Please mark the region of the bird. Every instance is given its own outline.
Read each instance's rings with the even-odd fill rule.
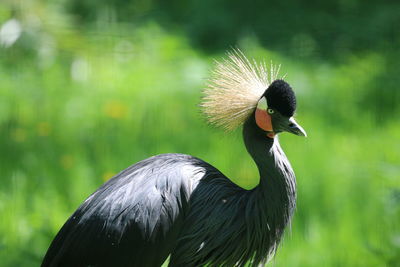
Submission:
[[[268,66],[263,62],[248,59],[240,49],[233,49],[221,60],[217,60],[203,92],[200,107],[208,123],[229,132],[241,127],[244,144],[258,169],[260,183],[252,189],[245,189],[234,183],[214,166],[194,156],[175,153],[157,155],[141,161],[122,171],[106,182],[85,200],[64,224],[51,243],[42,261],[42,267],[75,266],[91,266],[106,267],[110,266],[157,267],[168,261],[169,267],[214,266],[259,266],[267,263],[275,254],[285,231],[289,227],[296,205],[296,180],[294,172],[279,143],[279,133],[288,132],[300,136],[307,136],[305,130],[295,121],[296,97],[292,87],[279,74],[280,64]]]

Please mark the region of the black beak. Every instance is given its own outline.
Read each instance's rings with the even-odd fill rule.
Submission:
[[[286,131],[292,133],[296,135],[301,136],[307,137],[307,134],[303,128],[295,121],[293,117],[289,119],[288,124],[285,128]]]

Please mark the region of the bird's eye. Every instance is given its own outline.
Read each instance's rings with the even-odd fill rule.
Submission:
[[[274,110],[270,108],[267,109],[268,114],[273,114],[274,112]]]

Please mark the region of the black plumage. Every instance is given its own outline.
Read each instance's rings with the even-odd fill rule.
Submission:
[[[286,82],[279,80],[272,83],[264,93],[267,99],[273,99],[273,107],[282,114],[275,113],[267,114],[265,110],[261,110],[255,108],[243,123],[243,139],[248,152],[256,163],[260,176],[260,184],[252,190],[243,189],[235,184],[217,169],[206,162],[193,156],[178,154],[164,154],[152,157],[135,164],[113,177],[87,198],[63,226],[51,244],[42,262],[42,267],[69,266],[159,267],[170,256],[169,266],[243,266],[248,262],[252,267],[265,263],[275,252],[295,209],[296,191],[295,176],[290,164],[280,146],[278,137],[269,138],[266,131],[259,127],[255,117],[261,113],[270,117],[276,133],[286,131],[299,135],[305,135],[304,131],[293,119],[285,115],[294,113],[295,100],[290,87]],[[225,112],[223,108],[216,111]]]
[[[179,154],[163,154],[142,161],[123,171],[107,182],[86,200],[70,218],[59,232],[49,249],[41,266],[160,266],[171,252],[171,266],[199,266],[209,263],[213,266],[234,266],[237,262],[241,266],[251,259],[254,266],[266,260],[269,255],[275,251],[295,206],[295,180],[293,172],[280,147],[277,139],[266,138],[263,131],[257,127],[252,116],[244,126],[243,133],[246,146],[260,170],[260,185],[252,190],[245,190],[233,183],[217,169],[202,160],[191,156]]]
[[[296,109],[296,99],[295,94],[293,90],[289,84],[283,80],[279,79],[271,83],[271,84],[264,94],[268,103],[268,107],[273,108],[279,111],[283,115],[289,117],[293,116]]]

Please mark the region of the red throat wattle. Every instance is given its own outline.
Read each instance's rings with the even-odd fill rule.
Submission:
[[[267,110],[259,109],[257,107],[255,114],[255,118],[257,126],[263,130],[267,132],[267,137],[272,138],[274,138],[275,134],[273,131],[271,116],[265,111]]]

